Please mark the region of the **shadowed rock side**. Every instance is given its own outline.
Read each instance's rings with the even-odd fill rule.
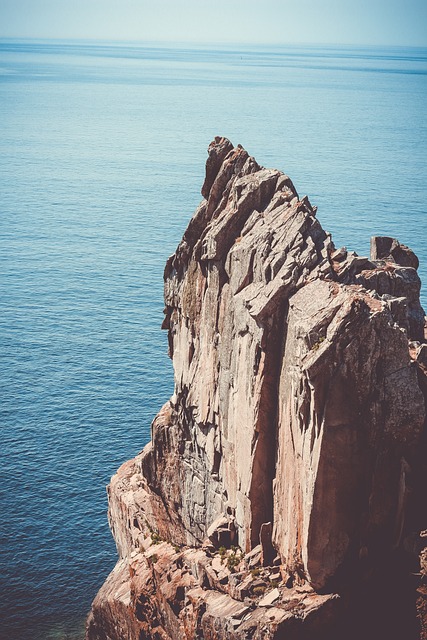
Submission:
[[[121,558],[93,603],[87,626],[87,640],[197,639],[295,639],[361,633],[398,633],[402,623],[407,637],[417,637],[424,622],[416,623],[416,600],[421,621],[427,608],[425,591],[416,558],[423,548],[421,531],[427,528],[425,513],[425,431],[427,376],[424,313],[419,302],[418,260],[411,250],[392,238],[372,238],[370,260],[334,246],[306,196],[300,199],[289,177],[276,170],[263,169],[241,146],[234,148],[226,138],[216,138],[210,145],[201,202],[165,272],[165,322],[175,374],[175,392],[152,423],[152,440],[135,459],[123,464],[109,485],[109,521]],[[377,622],[363,626],[365,603],[356,595],[370,590],[377,599]],[[392,577],[380,583],[386,568]]]

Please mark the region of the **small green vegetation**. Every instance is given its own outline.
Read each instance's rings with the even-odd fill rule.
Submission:
[[[252,577],[258,577],[260,574],[260,570],[259,568],[255,568],[250,571]]]
[[[175,544],[174,546],[173,544],[173,546],[175,553],[179,553],[181,551],[181,547],[180,546]]]
[[[258,586],[254,587],[253,591],[254,595],[259,596],[264,594],[267,586],[261,585]]]
[[[279,585],[279,581],[277,580],[271,580],[270,578],[270,583],[273,588],[277,588]]]
[[[221,563],[223,564],[224,563],[227,551],[226,547],[222,546],[221,546],[218,551],[219,555],[221,559]]]
[[[316,351],[320,348],[321,344],[325,341],[326,338],[323,336],[319,338],[316,343],[313,344],[311,348],[312,351]]]
[[[227,568],[232,572],[234,572],[235,568],[240,562],[240,559],[236,554],[234,550],[229,556],[227,560]]]
[[[151,554],[151,560],[153,564],[157,563],[158,559],[158,558],[157,554],[153,554],[152,556]]]
[[[152,544],[156,545],[163,541],[162,540],[162,539],[158,533],[154,532],[152,532],[151,535]]]

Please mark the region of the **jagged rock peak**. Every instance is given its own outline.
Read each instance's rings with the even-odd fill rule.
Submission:
[[[335,619],[338,599],[405,545],[413,533],[427,528],[421,500],[427,385],[423,311],[419,302],[418,262],[411,250],[390,238],[374,238],[370,260],[333,245],[330,235],[323,230],[307,197],[300,199],[289,177],[276,170],[262,168],[241,146],[235,147],[225,138],[218,137],[210,144],[201,201],[165,271],[165,320],[175,379],[174,393],[153,422],[151,441],[135,459],[122,465],[109,486],[109,520],[121,559],[95,600],[88,624],[87,640],[138,638],[189,640],[200,638],[221,640],[318,638]]]

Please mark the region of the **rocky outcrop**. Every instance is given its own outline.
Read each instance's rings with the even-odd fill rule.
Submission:
[[[160,638],[169,639],[318,638],[352,619],[347,604],[364,580],[373,583],[384,566],[396,566],[395,578],[399,581],[422,546],[407,543],[427,527],[423,512],[424,446],[426,385],[424,314],[419,302],[418,260],[411,250],[391,238],[373,238],[370,259],[334,247],[330,235],[323,230],[308,199],[299,197],[290,179],[280,171],[264,169],[241,147],[234,148],[226,138],[216,138],[210,145],[201,202],[165,270],[165,321],[175,373],[175,391],[153,422],[151,441],[135,459],[122,465],[109,486],[109,520],[121,559],[94,601],[87,628],[87,640]],[[423,612],[422,589],[419,585],[418,611]],[[416,585],[411,600],[415,612]]]

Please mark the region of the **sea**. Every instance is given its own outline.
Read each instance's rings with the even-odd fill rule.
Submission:
[[[391,235],[412,248],[419,255],[423,305],[427,308],[427,49],[305,45],[272,46],[16,40],[0,40],[0,509],[0,636],[2,640],[81,640],[90,603],[116,561],[116,549],[108,527],[105,486],[120,464],[137,454],[149,440],[151,420],[173,391],[173,373],[161,324],[163,315],[163,269],[199,201],[208,144],[218,134],[244,146],[263,166],[281,169],[290,175],[300,195],[308,195],[324,227],[332,233],[335,244],[368,256],[370,235]]]

